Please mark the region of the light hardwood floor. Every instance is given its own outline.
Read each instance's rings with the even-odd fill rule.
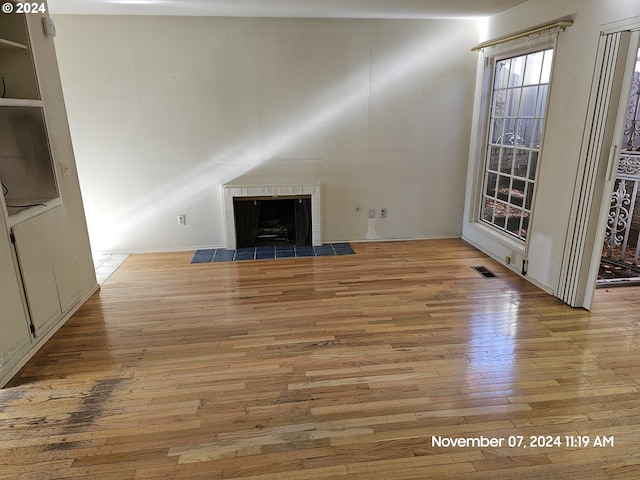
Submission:
[[[459,240],[353,244],[357,255],[217,264],[189,264],[192,253],[133,255],[0,393],[0,479],[90,478],[95,479],[356,479],[369,480],[432,479],[640,479],[640,288],[599,290],[593,311],[573,309],[539,290]],[[437,437],[502,442],[502,446],[434,445]],[[499,277],[487,280],[470,268],[475,265],[489,266]]]

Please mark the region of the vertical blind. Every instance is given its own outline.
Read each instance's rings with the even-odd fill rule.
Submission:
[[[572,201],[570,221],[564,248],[562,265],[557,297],[572,306],[582,306],[584,293],[589,286],[586,284],[594,247],[592,238],[600,238],[593,229],[597,221],[599,205],[594,199],[599,197],[596,190],[599,171],[607,166],[618,104],[621,77],[624,71],[624,64],[620,63],[626,59],[626,48],[622,48],[629,43],[629,32],[617,32],[601,36],[598,49],[598,55],[593,80],[579,161],[578,173]]]

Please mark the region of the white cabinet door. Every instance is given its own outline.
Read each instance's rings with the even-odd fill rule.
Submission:
[[[64,206],[59,206],[14,226],[13,230],[17,255],[29,309],[36,336],[46,332],[58,320],[75,305],[81,295],[81,284],[79,279],[77,262]]]
[[[46,213],[43,218],[45,234],[57,287],[61,311],[64,315],[80,299],[82,291],[78,270],[76,254],[73,248],[72,238],[66,213],[65,207],[57,207]]]
[[[45,214],[43,214],[16,225],[13,228],[16,250],[31,319],[37,335],[46,330],[61,316],[61,310],[55,276],[46,239],[43,219]]]
[[[19,275],[15,267],[7,230],[2,218],[0,218],[0,384],[13,367],[20,360],[31,343],[28,318],[24,307],[23,296]]]

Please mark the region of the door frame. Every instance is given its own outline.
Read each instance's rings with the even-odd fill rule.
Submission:
[[[636,64],[640,47],[640,18],[635,28],[628,27],[608,32],[603,30],[603,34],[622,32],[628,32],[628,36],[624,38],[624,45],[622,45],[620,54],[625,56],[616,65],[618,71],[613,73],[622,75],[620,87],[617,92],[612,92],[613,107],[615,111],[614,118],[609,120],[614,125],[604,125],[605,129],[612,127],[611,134],[604,138],[602,145],[602,151],[608,153],[600,190],[601,194],[599,205],[595,194],[593,198],[598,212],[596,226],[596,230],[592,252],[585,251],[585,256],[589,257],[589,268],[586,280],[586,287],[582,304],[583,308],[590,309],[593,302],[600,265],[602,249],[604,241],[608,216],[618,167],[621,143],[623,136],[627,108]]]

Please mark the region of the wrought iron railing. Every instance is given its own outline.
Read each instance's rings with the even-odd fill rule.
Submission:
[[[636,71],[633,79],[630,99],[626,115],[624,137],[622,145],[623,150],[636,152],[640,151],[640,72]],[[640,54],[638,60],[638,65],[640,65]]]
[[[603,261],[626,267],[635,271],[640,272],[639,260],[640,256],[640,200],[638,196],[640,189],[640,72],[635,72],[630,99],[626,113],[624,135],[622,141],[622,151],[619,158],[616,180],[609,213],[607,223],[603,253]]]
[[[604,257],[637,266],[640,255],[640,207],[637,203],[640,186],[640,152],[623,152],[620,157],[614,193],[613,192],[605,236],[604,251]]]

